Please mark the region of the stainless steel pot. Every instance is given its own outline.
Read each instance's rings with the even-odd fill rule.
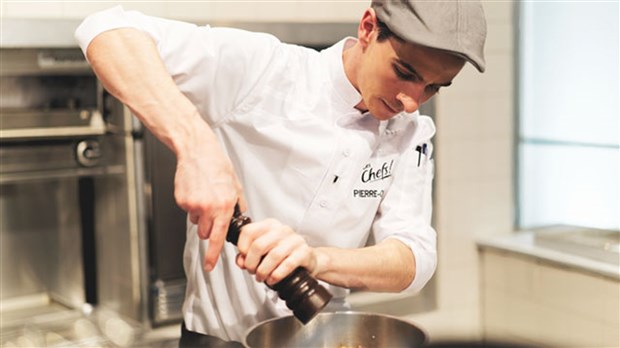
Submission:
[[[397,318],[380,314],[352,312],[320,313],[305,326],[292,316],[277,318],[260,323],[251,328],[245,338],[244,345],[249,348],[268,347],[280,348],[285,347],[294,347],[299,348],[306,347],[345,348],[396,347],[422,347],[426,341],[426,335],[421,329],[410,323]]]

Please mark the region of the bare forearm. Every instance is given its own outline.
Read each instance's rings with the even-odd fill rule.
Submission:
[[[108,91],[129,107],[145,126],[174,152],[178,155],[184,153],[198,142],[213,139],[209,127],[200,117],[195,107],[180,91],[167,71],[157,51],[154,41],[147,35],[135,29],[123,28],[105,32],[97,36],[88,46],[87,55],[93,69]]]
[[[395,239],[388,239],[378,244],[370,247],[358,249],[343,249],[324,247],[316,249],[317,259],[317,264],[314,274],[320,279],[332,284],[348,288],[361,289],[375,291],[398,292],[406,288],[411,282],[415,275],[415,260],[412,252],[406,245]]]
[[[230,160],[221,149],[212,130],[189,99],[183,95],[168,72],[151,37],[136,29],[124,28],[112,30],[99,34],[89,45],[86,53],[93,69],[108,91],[128,106],[146,127],[175,153],[177,160],[177,166],[175,174],[175,199],[178,205],[189,214],[190,221],[198,225],[198,235],[204,239],[209,238],[210,242],[205,259],[205,269],[210,270],[214,267],[223,245],[234,204],[239,201],[241,208],[245,210],[245,201],[241,186],[235,174]]]

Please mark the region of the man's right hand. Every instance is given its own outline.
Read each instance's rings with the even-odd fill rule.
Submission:
[[[234,211],[235,204],[239,203],[241,210],[246,211],[246,205],[241,184],[239,182],[229,159],[215,141],[204,141],[207,143],[192,149],[188,149],[177,154],[177,165],[175,177],[175,198],[178,205],[188,213],[191,222],[198,225],[198,234],[201,239],[209,239],[209,244],[204,262],[204,270],[211,271],[215,266],[218,258],[225,242],[229,224]]]

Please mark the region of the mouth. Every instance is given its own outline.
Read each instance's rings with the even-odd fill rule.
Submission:
[[[393,107],[383,99],[381,99],[381,100],[385,106],[391,113],[396,114],[400,113],[401,112]]]

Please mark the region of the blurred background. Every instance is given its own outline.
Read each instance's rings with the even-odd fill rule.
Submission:
[[[452,85],[431,100],[422,111],[434,118],[437,128],[435,157],[434,224],[438,234],[439,269],[423,292],[413,295],[354,292],[350,298],[355,310],[384,313],[407,319],[424,329],[432,340],[501,340],[541,346],[582,347],[620,347],[619,88],[619,2],[517,1],[482,1],[489,27],[485,50],[488,71],[481,75],[468,64]],[[74,42],[73,31],[87,14],[119,4],[152,15],[204,24],[223,25],[273,33],[283,41],[321,49],[347,36],[356,36],[356,25],[370,1],[73,1],[1,1],[0,65],[1,111],[0,144],[1,346],[140,346],[174,339],[177,334],[184,283],[181,261],[185,216],[173,203],[171,185],[175,159],[140,126],[128,111],[101,88]]]

